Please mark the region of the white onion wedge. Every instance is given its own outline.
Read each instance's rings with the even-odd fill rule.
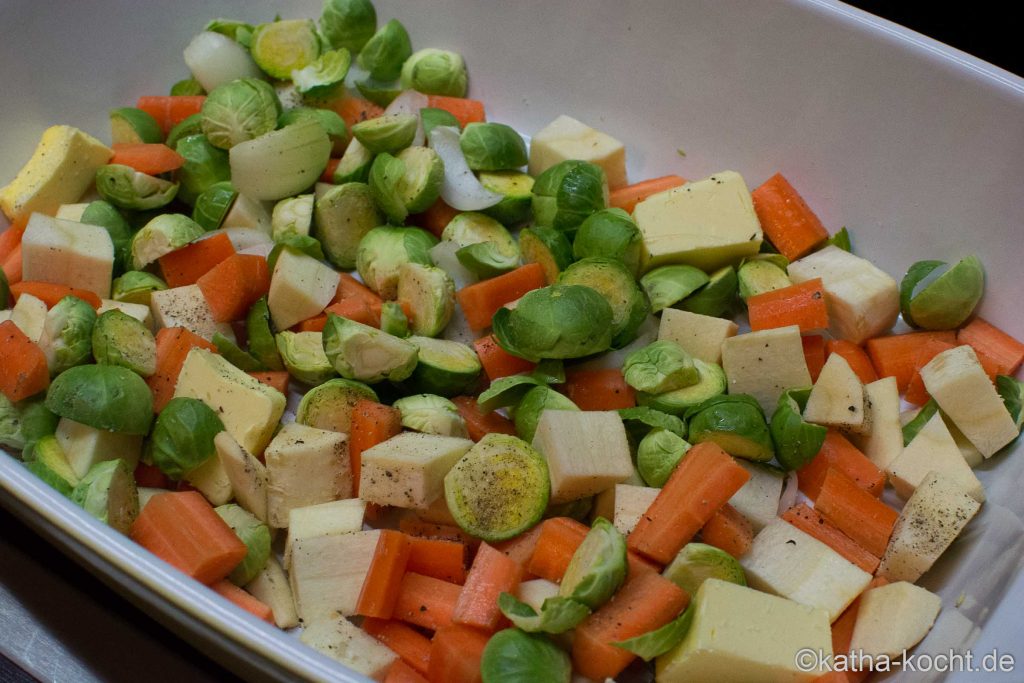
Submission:
[[[778,509],[778,515],[782,515],[787,510],[796,505],[798,501],[799,485],[797,473],[794,470],[787,475],[780,498]]]
[[[478,282],[479,278],[458,260],[456,253],[461,247],[458,243],[450,240],[444,240],[430,249],[430,254],[435,266],[442,268],[452,277],[456,290]]]
[[[237,253],[256,253],[262,255],[258,250],[266,249],[267,255],[275,244],[268,235],[259,229],[243,227],[230,227],[228,228],[221,228],[207,233],[199,239],[204,240],[222,233],[227,235]]]
[[[220,85],[241,78],[262,78],[261,72],[246,49],[230,38],[218,33],[206,31],[197,35],[184,50],[184,60],[195,78],[208,93]]]
[[[388,106],[385,110],[385,115],[398,114],[408,114],[417,116],[417,129],[411,146],[423,146],[425,142],[425,137],[420,110],[428,106],[428,97],[414,90],[406,90],[397,96]]]
[[[315,121],[310,120],[293,124],[250,140],[235,145],[228,151],[232,181],[239,193],[260,200],[276,200],[295,195],[311,187],[322,173],[328,162],[332,145],[322,126]]]
[[[476,211],[496,205],[503,199],[502,195],[490,191],[483,187],[468,166],[460,146],[460,134],[456,128],[448,126],[439,126],[432,129],[429,138],[430,145],[443,161],[445,168],[445,177],[440,195],[446,204],[459,211]]]

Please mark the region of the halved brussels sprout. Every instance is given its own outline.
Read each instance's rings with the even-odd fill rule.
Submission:
[[[314,210],[314,194],[306,194],[295,197],[286,198],[277,202],[273,208],[271,221],[272,231],[272,237],[275,242],[279,242],[290,236],[309,236],[312,225]],[[322,246],[324,241],[321,236],[319,239]]]
[[[400,411],[402,427],[427,434],[469,438],[465,422],[461,416],[456,405],[446,398],[431,394],[417,394],[396,400],[392,406]]]
[[[227,577],[234,584],[244,586],[253,580],[263,569],[271,555],[272,536],[269,527],[248,511],[237,504],[227,504],[216,507],[215,511],[231,528],[248,549],[247,555]]]
[[[319,24],[321,34],[333,48],[344,48],[357,54],[375,33],[377,20],[375,10],[370,0],[325,0]]]
[[[139,511],[138,493],[132,469],[123,458],[96,463],[81,480],[70,495],[71,500],[82,507],[92,516],[123,534],[128,534]]]
[[[150,330],[140,321],[116,309],[111,309],[99,316],[92,330],[92,352],[98,364],[124,367],[144,377],[148,377],[155,373],[157,358],[155,338]]]
[[[420,109],[420,117],[425,135],[429,140],[430,131],[434,128],[440,126],[453,127],[459,131],[461,128],[461,124],[455,116],[446,110],[437,108],[428,107]]]
[[[266,73],[275,79],[287,79],[291,77],[292,71],[302,69],[310,64],[320,56],[321,46],[315,23],[307,19],[294,19],[292,20],[279,20],[257,26],[251,37],[250,52],[257,65]]]
[[[335,93],[343,88],[345,78],[351,65],[351,54],[349,50],[343,48],[325,52],[317,59],[304,68],[290,73],[297,91],[309,98],[324,99],[332,97]]]
[[[663,487],[668,480],[675,468],[690,448],[690,444],[672,431],[660,428],[652,429],[638,444],[636,459],[637,469],[641,477],[648,486],[659,488]]]
[[[481,674],[483,683],[568,683],[572,678],[572,664],[567,652],[546,638],[540,635],[530,635],[519,629],[505,629],[492,636],[488,641],[481,658]]]
[[[381,307],[381,320],[380,329],[388,334],[402,338],[410,336],[409,320],[400,304],[394,301],[384,301]]]
[[[413,333],[420,336],[433,337],[438,336],[445,328],[451,319],[455,309],[455,286],[450,276],[441,268],[414,263],[403,263],[399,269],[397,296],[400,301],[408,305],[410,312],[410,324]]]
[[[560,274],[558,281],[560,285],[582,285],[591,288],[600,294],[610,305],[613,313],[611,327],[612,338],[611,343],[612,348],[621,348],[636,338],[637,330],[650,313],[650,307],[645,295],[636,282],[632,275],[620,261],[601,257],[591,257],[573,263]]]
[[[215,332],[212,338],[212,342],[221,356],[232,365],[245,372],[254,372],[265,371],[267,368],[260,363],[256,358],[242,348],[233,340],[219,332]]]
[[[202,125],[203,118],[201,113],[197,113],[189,116],[174,126],[168,134],[164,144],[172,149],[176,149],[178,142],[183,139],[190,136],[203,134]]]
[[[397,294],[399,269],[403,263],[418,263],[424,265],[433,265],[430,255],[430,249],[438,243],[437,237],[420,228],[380,226],[367,232],[359,243],[356,256],[356,268],[360,277],[366,285],[384,299],[388,300],[395,299]]]
[[[283,362],[290,375],[304,384],[316,386],[328,381],[337,375],[324,350],[322,333],[318,332],[293,332],[286,330],[279,333],[275,337],[278,351]]]
[[[547,386],[542,385],[529,389],[515,406],[513,413],[514,422],[518,436],[528,443],[532,443],[542,413],[547,410],[562,410],[577,411],[581,410],[569,398]]]
[[[178,141],[176,150],[186,161],[178,171],[181,188],[178,198],[192,205],[203,192],[218,183],[231,181],[231,173],[228,154],[223,150],[216,147],[203,135],[190,135]]]
[[[466,212],[455,215],[442,232],[442,240],[452,241],[459,245],[456,255],[461,264],[476,275],[484,278],[493,277],[517,268],[519,261],[519,249],[513,237],[500,222],[482,213],[474,212]]]
[[[740,297],[745,300],[756,295],[784,288],[793,285],[791,281],[783,268],[769,261],[761,259],[745,261],[739,268],[737,277]]]
[[[595,610],[609,600],[624,582],[627,572],[627,551],[625,537],[609,521],[601,517],[597,517],[582,543],[574,553],[560,584],[559,595],[582,603]]]
[[[405,27],[396,19],[392,19],[378,30],[363,47],[359,54],[358,61],[359,65],[369,73],[372,78],[388,81],[397,79],[401,72],[403,63],[412,55],[411,41]]]
[[[550,167],[537,177],[533,187],[532,207],[536,224],[564,231],[573,231],[591,214],[606,208],[608,200],[608,189],[604,172],[601,167],[585,161],[567,160]]]
[[[525,373],[501,377],[493,381],[477,398],[477,402],[482,411],[486,413],[500,408],[514,406],[519,403],[530,389],[540,386],[546,386],[546,382],[531,373]]]
[[[483,209],[484,213],[494,218],[505,225],[515,225],[529,220],[531,216],[532,190],[534,183],[534,179],[526,173],[515,171],[492,171],[480,173],[478,178],[482,186],[488,191],[503,195],[503,199],[496,205]]]
[[[387,114],[358,122],[352,126],[352,134],[368,150],[373,153],[394,153],[408,146],[413,142],[418,124],[417,116],[410,114]]]
[[[438,95],[454,97],[465,97],[468,84],[465,62],[460,54],[451,51],[428,48],[413,53],[403,64],[400,76],[402,88],[412,89],[427,95]]]
[[[182,214],[161,214],[149,221],[132,239],[130,248],[131,258],[131,265],[134,270],[141,270],[161,257],[190,243],[202,236],[205,232],[202,227]]]
[[[700,381],[693,385],[661,394],[650,394],[638,391],[637,400],[639,406],[647,406],[671,415],[681,416],[691,407],[699,404],[710,398],[724,393],[727,385],[725,373],[719,365],[694,358],[693,362],[700,376]]]
[[[412,374],[403,385],[420,392],[428,392],[450,397],[471,392],[476,385],[482,370],[479,358],[472,348],[460,342],[412,335],[406,339],[418,348],[418,362]]]
[[[573,262],[572,247],[565,234],[552,228],[540,226],[522,229],[519,234],[519,246],[522,259],[524,263],[539,263],[544,270],[546,282],[553,284],[557,281],[559,274]]]
[[[352,412],[356,404],[361,400],[377,401],[378,397],[372,388],[360,382],[339,378],[335,378],[310,389],[302,398],[296,412],[296,423],[332,431],[349,432]]]
[[[642,238],[639,229],[628,213],[618,207],[600,210],[587,217],[580,225],[573,242],[573,256],[578,259],[597,256],[620,260],[632,274],[637,275],[639,269]],[[655,301],[652,295],[652,306]]]
[[[738,289],[738,281],[736,271],[732,266],[726,266],[710,274],[708,283],[693,294],[684,299],[677,307],[690,312],[715,317],[720,317],[728,315],[736,298]]]
[[[81,481],[69,463],[67,456],[56,437],[52,435],[48,435],[36,440],[31,448],[27,448],[22,458],[26,468],[50,486],[66,497],[70,497],[74,489]],[[0,395],[3,402],[7,400]]]
[[[699,371],[695,367],[692,357],[675,342],[668,340],[660,340],[652,343],[631,353],[626,357],[623,367],[623,374],[626,382],[636,390],[649,393],[660,394],[696,384],[700,379]]]
[[[776,449],[776,457],[780,465],[787,470],[799,470],[816,456],[824,442],[827,431],[826,427],[807,422],[803,419],[802,412],[805,407],[810,393],[810,388],[786,390],[780,395],[777,406],[770,423],[770,433]]]
[[[224,221],[238,195],[233,185],[229,182],[222,181],[211,185],[196,198],[192,216],[194,221],[208,231],[219,229]]]
[[[339,154],[343,152],[347,143],[347,127],[342,117],[333,110],[327,109],[300,106],[284,111],[279,118],[278,126],[283,127],[304,121],[311,120],[315,121],[323,127],[331,141],[333,154]]]
[[[375,155],[364,147],[358,140],[353,139],[349,143],[335,171],[333,179],[335,184],[342,184],[352,182],[367,182]]]
[[[687,410],[684,417],[688,422],[690,440],[694,443],[709,441],[714,442],[731,455],[759,462],[767,462],[774,457],[774,447],[769,429],[760,405],[753,397],[743,394],[731,394],[713,397]]]
[[[106,365],[80,365],[66,370],[55,378],[48,389],[45,404],[52,413],[97,429],[128,434],[144,435],[148,433],[153,417],[153,398],[150,389],[139,375],[125,368]]]
[[[650,300],[652,312],[656,313],[679,302],[709,282],[709,277],[700,269],[687,265],[666,265],[652,270],[645,274],[640,281],[641,285],[647,294]]]
[[[152,292],[165,290],[169,287],[162,279],[151,273],[143,271],[128,271],[113,281],[112,288],[112,297],[115,301],[141,304],[149,306]]]
[[[263,80],[252,78],[245,78],[235,80],[217,87],[206,98],[202,107],[202,129],[212,145],[226,151],[239,143],[254,139],[276,129],[282,106],[272,85]]]
[[[252,305],[247,314],[246,321],[246,330],[249,353],[268,369],[278,371],[284,369],[282,361],[279,355],[271,324],[271,319],[266,297],[262,297]]]
[[[470,122],[463,130],[460,137],[460,146],[470,168],[475,171],[494,171],[513,170],[525,166],[528,160],[526,144],[520,135],[512,128],[505,124],[486,122]]]
[[[109,115],[111,127],[111,144],[118,144],[161,143],[164,139],[163,133],[157,121],[148,113],[140,109],[129,107],[125,107],[112,110]]]
[[[42,345],[51,375],[56,375],[72,367],[83,364],[89,360],[92,347],[92,336],[97,317],[95,310],[86,302],[74,296],[65,296],[46,313],[43,338],[47,341]]]
[[[539,612],[529,605],[517,599],[509,593],[501,593],[498,600],[500,611],[518,628],[529,633],[544,633],[559,634],[573,629],[592,613],[590,608],[580,602],[560,596],[546,598],[540,607]]]
[[[550,495],[550,482],[547,465],[543,456],[530,445],[518,438],[503,434],[491,433],[486,435],[476,444],[453,466],[444,479],[445,498],[452,515],[463,530],[488,542],[496,542],[515,537],[538,522],[546,509]]]
[[[179,184],[142,173],[128,166],[117,164],[109,164],[100,168],[96,175],[96,189],[102,198],[120,208],[135,210],[147,210],[160,208],[168,204],[178,194]]]
[[[169,92],[170,96],[194,96],[205,95],[206,91],[196,78],[181,79],[172,85]]]
[[[356,267],[359,244],[363,237],[383,221],[383,217],[377,209],[368,184],[352,182],[334,186],[317,199],[315,204],[313,233],[320,241],[328,260],[339,268],[350,269]]]
[[[901,311],[904,319],[912,326],[930,330],[940,330],[955,329],[970,317],[984,293],[985,275],[984,268],[977,256],[972,255],[963,259],[935,279],[928,278],[931,274],[947,264],[941,261],[920,261],[911,266],[901,283],[900,292]]]
[[[177,397],[170,400],[157,417],[150,439],[149,455],[156,466],[166,475],[175,480],[179,480],[217,454],[213,440],[225,427],[215,411],[197,398]]]
[[[398,82],[384,82],[370,78],[366,78],[355,82],[357,90],[363,98],[381,107],[387,107],[403,92]]]
[[[323,333],[324,350],[330,362],[342,377],[350,379],[372,383],[384,380],[401,381],[409,377],[413,371],[417,362],[418,348],[406,340],[386,334],[375,328],[329,313]]]
[[[519,299],[515,309],[501,308],[493,315],[492,324],[495,337],[501,347],[510,353],[535,362],[543,358],[577,358],[605,351],[611,346],[613,313],[611,306],[601,294],[587,286],[558,284],[531,291]]]
[[[693,542],[686,544],[663,572],[663,576],[685,590],[691,595],[695,595],[701,584],[710,577],[743,586],[747,585],[744,571],[738,560],[724,550],[702,543]]]
[[[420,146],[406,147],[398,153],[397,157],[405,166],[398,188],[403,203],[408,213],[419,213],[425,211],[433,205],[439,197],[444,178],[444,166],[442,160],[434,150]]]

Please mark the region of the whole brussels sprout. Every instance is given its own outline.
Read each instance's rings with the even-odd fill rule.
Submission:
[[[145,377],[151,376],[156,370],[157,355],[155,338],[150,330],[140,321],[118,310],[114,309],[105,312],[98,318],[92,332],[92,352],[98,364],[125,367]]]
[[[244,78],[235,80],[217,87],[206,98],[202,107],[202,128],[210,143],[221,149],[227,150],[239,143],[253,139],[274,130],[281,112],[281,105],[273,86],[262,80],[251,78]]]
[[[358,122],[352,126],[352,134],[369,151],[375,153],[394,153],[410,145],[415,137],[418,124],[417,116],[410,114],[384,114],[384,115]]]
[[[467,124],[460,137],[460,147],[470,168],[475,171],[497,171],[517,169],[527,164],[528,156],[526,145],[522,137],[508,125],[497,123],[472,122]]]
[[[688,421],[690,440],[694,443],[709,441],[715,443],[731,455],[759,462],[771,461],[775,453],[771,435],[763,412],[759,404],[753,397],[743,394],[731,394],[713,397],[687,410],[683,418]]]
[[[372,78],[384,81],[391,81],[399,77],[404,63],[412,54],[411,40],[404,26],[396,19],[392,19],[378,30],[363,47],[358,57],[358,64],[369,73]]]
[[[515,309],[501,308],[494,314],[492,322],[495,337],[501,347],[510,353],[535,362],[543,358],[578,358],[607,350],[611,346],[613,311],[605,298],[592,288],[578,285],[554,285],[529,292],[519,299]]]
[[[412,89],[427,95],[438,95],[454,97],[465,97],[468,83],[468,78],[465,63],[461,55],[455,52],[431,48],[427,48],[413,53],[404,63],[401,70],[400,81],[403,88]]]
[[[98,316],[90,304],[74,296],[65,296],[52,308],[47,312],[44,328],[44,338],[48,340],[43,349],[46,355],[51,375],[56,375],[72,367],[83,364],[89,360],[92,346],[91,336]]]
[[[513,414],[514,422],[517,434],[520,438],[529,443],[533,442],[537,426],[544,411],[549,410],[558,410],[579,411],[579,409],[569,398],[547,386],[536,386],[527,391],[514,409]]]
[[[393,407],[400,411],[402,427],[428,434],[468,438],[467,427],[455,404],[443,397],[431,394],[417,394],[394,401]]]
[[[678,344],[669,340],[659,340],[629,354],[624,361],[623,372],[626,383],[639,391],[657,394],[696,384],[700,380],[699,372],[694,365],[692,357]]]
[[[150,442],[150,455],[155,465],[170,478],[178,480],[201,465],[216,452],[214,439],[225,427],[215,411],[198,399],[178,396],[167,403],[156,420]]]
[[[642,237],[639,229],[628,213],[618,207],[600,210],[587,217],[580,225],[573,242],[573,254],[576,259],[591,257],[605,257],[620,260],[635,277],[639,270]]]
[[[575,552],[566,570],[559,588],[559,596],[573,599],[586,605],[592,609],[596,609],[609,600],[619,588],[625,580],[628,567],[626,541],[622,533],[603,517],[597,517],[582,543]]]
[[[169,287],[162,279],[151,273],[143,271],[128,271],[114,280],[112,284],[112,297],[114,301],[142,304],[149,307],[153,291],[165,291]]]
[[[325,0],[319,24],[321,34],[333,48],[344,48],[354,53],[358,53],[370,39],[376,30],[377,19],[375,10],[370,0]]]
[[[120,208],[135,210],[147,210],[160,208],[169,203],[178,194],[179,184],[142,173],[128,166],[117,164],[108,164],[98,170],[96,176],[96,189],[103,199]]]
[[[420,228],[380,226],[368,231],[360,242],[356,254],[356,268],[360,277],[367,286],[386,300],[394,300],[397,294],[399,270],[402,264],[408,262],[426,265],[433,265],[429,250],[438,243],[437,237]]]
[[[48,389],[45,404],[48,409],[55,414],[94,428],[127,434],[144,435],[148,433],[153,417],[153,395],[144,380],[137,374],[125,368],[107,365],[80,365],[68,369],[55,378]]]
[[[372,383],[387,380],[398,382],[408,378],[416,367],[418,351],[417,347],[408,341],[385,333],[377,329],[330,313],[323,334],[324,350],[330,362],[343,378]]]
[[[973,255],[963,259],[925,286],[919,287],[931,273],[946,265],[943,261],[923,261],[913,264],[901,282],[900,292],[901,310],[904,320],[914,327],[931,330],[955,329],[970,317],[984,293],[985,273],[981,261]]]
[[[292,72],[291,76],[297,90],[307,98],[318,100],[330,98],[343,88],[345,78],[351,65],[351,53],[345,48],[325,52],[318,58],[310,64],[302,69]]]
[[[219,183],[230,181],[231,171],[227,152],[214,146],[205,135],[190,135],[177,141],[176,150],[186,161],[178,171],[178,177],[181,183],[180,200],[193,205],[202,193]]]
[[[257,26],[251,37],[250,52],[257,65],[266,73],[275,79],[289,79],[294,70],[303,69],[320,56],[321,46],[315,23],[308,19],[294,19],[292,20],[279,20]]]
[[[639,327],[648,316],[650,309],[646,296],[637,284],[632,275],[620,261],[601,257],[589,257],[572,264],[561,273],[558,280],[559,284],[588,286],[598,292],[610,305],[613,313],[611,347],[621,348],[635,339]]]
[[[537,177],[534,184],[532,206],[536,224],[564,231],[573,231],[590,215],[607,207],[608,189],[603,168],[591,163],[577,160],[568,160],[552,166]]]
[[[644,481],[648,486],[660,488],[664,486],[673,471],[690,447],[689,443],[673,432],[662,428],[656,428],[649,432],[640,442],[637,449],[637,468]]]
[[[219,182],[210,186],[196,198],[192,216],[193,220],[207,231],[219,229],[238,195],[238,193],[230,182]]]

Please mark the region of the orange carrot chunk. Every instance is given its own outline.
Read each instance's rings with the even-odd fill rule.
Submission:
[[[144,96],[137,99],[136,107],[150,114],[155,119],[165,134],[169,132],[173,127],[191,115],[199,113],[205,100],[205,96]]]
[[[593,370],[575,370],[567,373],[563,391],[582,411],[609,411],[636,406],[636,397],[634,389],[626,383],[620,369],[597,369]]]
[[[347,273],[341,273],[339,283],[335,295],[331,302],[332,306],[338,304],[345,304],[349,306],[350,310],[354,310],[351,304],[347,304],[348,300],[354,299],[364,302],[366,307],[369,311],[369,321],[365,323],[374,327],[380,327],[380,318],[383,301],[379,296],[363,284]]]
[[[651,196],[685,184],[686,180],[677,175],[666,175],[615,189],[610,192],[609,199],[609,207],[620,208],[631,214],[637,204]]]
[[[920,370],[926,365],[937,355],[947,350],[955,348],[956,344],[940,340],[931,339],[923,341],[918,350],[913,374],[904,394],[904,399],[909,403],[919,406],[924,405],[931,398],[924,384],[923,379],[920,374]]]
[[[357,601],[355,614],[363,616],[385,619],[390,619],[397,599],[400,582],[405,572],[410,552],[410,545],[408,537],[400,532],[384,528],[380,533],[378,542]]]
[[[460,625],[449,625],[437,631],[433,637],[430,656],[430,664],[427,677],[430,683],[482,683],[481,664],[483,651],[490,637],[472,628]]]
[[[17,247],[20,246],[25,228],[27,224],[27,217],[9,226],[6,230],[0,231],[0,263],[4,262]]]
[[[399,529],[408,535],[422,538],[454,541],[462,544],[472,549],[478,546],[480,541],[456,526],[427,522],[414,516],[404,516],[399,521]]]
[[[537,537],[526,569],[533,575],[555,582],[560,582],[574,554],[582,543],[590,528],[585,525],[566,516],[546,519],[540,526],[540,531]],[[631,551],[627,553],[628,571],[630,575],[660,570],[644,558]]]
[[[781,173],[777,173],[751,193],[755,210],[764,232],[771,243],[787,258],[792,261],[802,257],[828,238],[828,232],[806,202]]]
[[[532,371],[537,365],[533,362],[510,354],[500,347],[493,334],[478,338],[474,342],[474,347],[486,374],[491,382],[503,377]]]
[[[433,205],[424,212],[410,217],[407,224],[417,226],[427,230],[439,238],[450,221],[460,212],[447,204],[442,199],[438,199]]]
[[[899,393],[905,392],[917,367],[919,350],[924,343],[932,340],[955,344],[957,335],[952,331],[940,331],[936,332],[919,332],[874,338],[866,342],[867,352],[879,377],[896,377]]]
[[[463,288],[457,292],[457,298],[471,328],[475,331],[482,330],[490,326],[493,315],[504,305],[520,298],[528,292],[545,286],[546,282],[542,266],[537,263],[529,263],[505,274],[476,283]]]
[[[362,121],[381,116],[385,112],[382,108],[375,104],[367,100],[356,97],[346,96],[332,103],[331,108],[343,118],[349,131],[353,125]]]
[[[288,392],[289,375],[287,371],[261,371],[257,372],[249,372],[248,374],[254,377],[262,383],[272,387],[287,396]]]
[[[613,644],[659,628],[675,618],[688,605],[689,597],[685,591],[657,573],[646,572],[636,575],[631,574],[613,598],[576,627],[572,648],[572,660],[576,672],[593,680],[603,680],[616,677],[636,656],[630,652]]]
[[[957,333],[957,343],[970,345],[978,352],[990,358],[996,363],[998,374],[1009,375],[1014,375],[1024,361],[1024,344],[981,318],[976,318]]]
[[[354,484],[354,494],[358,496],[362,452],[398,434],[401,430],[401,415],[397,409],[361,398],[355,405],[352,413],[349,438],[349,455]]]
[[[503,615],[498,607],[498,597],[504,592],[514,594],[521,580],[522,568],[518,563],[486,543],[481,543],[458,600],[452,618],[453,622],[492,632],[496,629]]]
[[[853,480],[838,469],[831,468],[826,475],[823,485],[815,503],[815,509],[839,529],[875,556],[880,558],[885,550],[898,516],[897,512],[859,486]]]
[[[210,237],[196,241],[159,258],[160,267],[168,286],[173,288],[195,284],[205,273],[236,253],[227,234],[220,233]]]
[[[74,288],[61,284],[36,281],[21,281],[10,286],[10,291],[15,301],[23,294],[29,294],[43,301],[48,308],[53,308],[64,296],[74,296],[86,302],[96,310],[101,306],[101,299],[93,292],[86,290]]]
[[[486,121],[485,109],[483,103],[473,99],[434,95],[429,95],[428,100],[428,107],[445,110],[459,120],[460,126],[464,127],[469,123]]]
[[[140,143],[136,144],[113,144],[114,155],[109,163],[128,166],[142,173],[154,176],[170,172],[182,167],[185,161],[183,157],[166,145],[158,143],[154,144]]]
[[[340,158],[330,158],[324,171],[320,177],[320,182],[330,184],[334,184],[334,174],[341,160]]]
[[[465,565],[467,552],[466,545],[458,541],[415,537],[409,537],[410,547],[410,555],[407,566],[407,571],[416,573],[460,585],[465,583],[467,574]]]
[[[23,276],[23,268],[22,247],[20,242],[14,245],[0,266],[3,271],[8,283],[12,285],[21,281]]]
[[[826,345],[826,362],[828,355],[835,353],[844,358],[848,363],[863,384],[874,382],[879,378],[870,358],[862,347],[847,340],[827,340]]]
[[[812,383],[816,381],[825,362],[825,341],[823,336],[819,335],[804,335],[802,338],[802,343],[805,360],[811,377]]]
[[[797,325],[805,333],[828,328],[829,320],[822,282],[819,277],[812,280],[756,295],[747,299],[748,313],[751,329],[755,331]]]
[[[421,674],[427,674],[430,658],[431,643],[428,638],[409,626],[399,621],[368,618],[363,621],[362,628],[368,633],[395,652],[405,663]]]
[[[727,503],[715,512],[701,530],[702,539],[706,544],[714,546],[737,558],[743,556],[749,549],[753,541],[754,534],[752,525],[746,518],[733,507]]]
[[[781,516],[784,520],[832,548],[832,549],[863,570],[873,574],[881,561],[865,549],[859,544],[837,528],[817,511],[802,503],[792,507]]]
[[[157,357],[156,372],[146,380],[154,396],[154,411],[158,413],[173,398],[179,374],[189,351],[196,346],[216,353],[216,347],[208,341],[188,330],[178,327],[160,329],[156,335],[156,347]]]
[[[234,254],[215,266],[199,278],[196,282],[210,307],[214,319],[219,322],[228,322],[242,319],[251,306],[260,298],[268,294],[270,286],[270,275],[267,261],[263,256],[244,254]]]
[[[397,600],[394,608],[393,617],[414,625],[433,630],[452,624],[453,613],[461,592],[461,586],[445,581],[411,572],[407,572],[401,579]]]
[[[160,493],[154,496],[141,511],[133,524],[130,535],[135,542],[194,579],[209,585],[226,577],[245,557],[248,551],[247,547],[200,493],[192,491]]]
[[[543,525],[539,524],[511,539],[497,543],[494,547],[505,554],[514,561],[523,567],[527,568],[536,547],[537,542],[543,529]]]
[[[829,428],[819,453],[806,465],[798,471],[799,488],[810,500],[816,500],[829,468],[837,468],[874,496],[880,496],[884,489],[885,475],[872,461],[837,431]]]
[[[499,433],[515,436],[516,432],[512,421],[497,412],[483,413],[479,406],[475,397],[469,396],[458,396],[451,399],[456,406],[460,415],[465,422],[469,436],[473,441],[478,441],[489,433]]]
[[[399,659],[392,664],[384,680],[384,683],[428,683],[427,679],[419,672],[408,664],[403,660]]]
[[[225,580],[220,580],[210,586],[213,590],[239,607],[267,623],[275,624],[271,607],[229,581]]]
[[[50,377],[45,355],[40,347],[29,339],[14,322],[8,320],[0,324],[0,356],[3,360],[0,370],[0,391],[9,401],[14,402],[33,396],[47,389]]]
[[[705,442],[694,446],[675,469],[669,479],[628,537],[629,548],[662,564],[668,564],[680,550],[740,488],[751,476],[716,444]]]

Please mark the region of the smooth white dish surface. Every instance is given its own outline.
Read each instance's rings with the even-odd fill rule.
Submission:
[[[470,72],[470,95],[485,102],[490,117],[531,135],[561,113],[570,114],[626,142],[630,180],[672,173],[696,179],[727,167],[741,172],[752,188],[779,169],[795,184],[831,231],[848,225],[859,252],[895,277],[919,258],[953,259],[974,252],[984,261],[990,284],[980,314],[1019,338],[1024,336],[1024,319],[1017,315],[1022,297],[1020,232],[1024,222],[1024,201],[1019,187],[1024,171],[1024,81],[965,55],[835,2],[704,2],[674,0],[492,3],[452,0],[412,3],[376,1],[381,20],[398,15],[418,46],[450,47],[464,53]],[[106,139],[108,109],[133,103],[140,94],[164,94],[171,83],[187,75],[180,51],[209,18],[228,15],[258,23],[281,13],[289,17],[319,16],[320,2],[207,2],[143,3],[112,0],[70,3],[5,0],[0,6],[0,23],[9,29],[0,46],[0,72],[6,95],[0,103],[0,178],[12,178],[48,125],[68,122]],[[138,602],[148,604],[201,639],[215,639],[266,675],[313,680],[362,680],[284,634],[240,612],[76,508],[9,458],[0,456],[0,487],[5,501]],[[942,618],[918,651],[941,652],[973,642],[978,656],[997,647],[1024,664],[1020,640],[1024,584],[1018,576],[1024,554],[1024,500],[1018,494],[1024,463],[1017,451],[994,458],[977,470],[990,498],[978,518],[922,583],[943,597]],[[951,681],[985,680],[977,674],[958,674]]]

